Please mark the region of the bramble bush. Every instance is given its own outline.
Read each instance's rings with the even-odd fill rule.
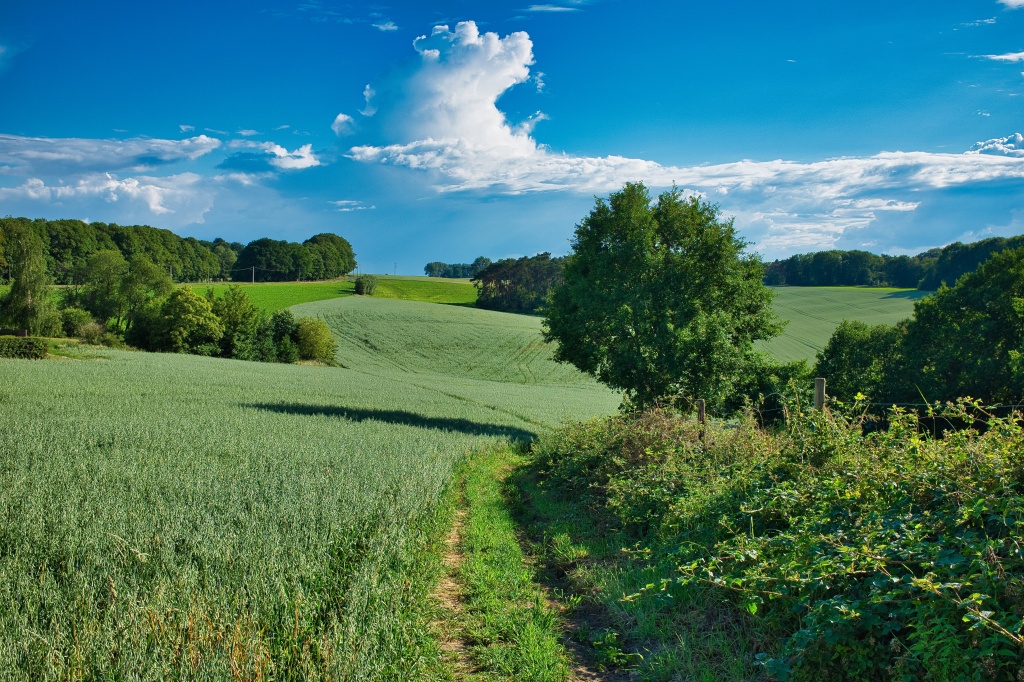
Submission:
[[[766,674],[782,680],[847,679],[1020,679],[1024,674],[1024,546],[1024,436],[1017,421],[987,415],[976,402],[962,401],[933,408],[928,416],[969,426],[937,435],[924,432],[916,415],[891,411],[888,429],[864,435],[860,415],[804,411],[790,402],[787,425],[771,433],[757,428],[752,417],[727,427],[711,427],[701,442],[697,425],[659,410],[632,418],[620,416],[570,426],[540,440],[536,451],[547,485],[585,500],[599,513],[613,516],[636,537],[652,565],[679,567],[627,600],[648,601],[653,609],[673,592],[710,593],[733,604],[738,618],[747,619],[769,638],[757,660]]]

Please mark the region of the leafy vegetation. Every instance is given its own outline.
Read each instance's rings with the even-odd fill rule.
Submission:
[[[990,417],[969,403],[940,412],[948,418],[969,422],[983,417],[985,428],[950,431],[940,439],[922,434],[915,416],[894,412],[887,431],[863,435],[859,420],[828,412],[804,413],[793,403],[786,429],[772,434],[749,423],[706,428],[657,410],[634,418],[618,417],[574,425],[541,439],[536,449],[539,489],[598,522],[621,528],[628,553],[580,563],[578,580],[612,617],[625,646],[643,656],[634,660],[641,679],[748,679],[763,673],[778,679],[1015,679],[1021,673],[1024,563],[1017,527],[1024,519],[1024,480],[1021,476],[1024,435],[1016,421]],[[579,542],[570,534],[557,541],[564,549]],[[740,668],[725,665],[741,653]]]
[[[577,227],[563,273],[563,282],[553,290],[545,315],[545,339],[557,343],[556,359],[570,363],[614,388],[622,389],[633,406],[647,407],[661,400],[701,398],[716,406],[723,403],[743,369],[754,360],[753,341],[772,337],[780,328],[770,307],[771,293],[762,283],[763,269],[757,257],[744,252],[745,244],[736,234],[731,221],[719,220],[718,208],[698,198],[685,199],[677,188],[660,195],[654,207],[643,184],[627,184],[624,189],[596,202],[594,209]]]
[[[456,278],[473,278],[481,271],[490,265],[492,261],[488,258],[480,256],[471,263],[466,263],[450,264],[436,261],[428,263],[424,268],[425,275],[429,277]]]
[[[870,329],[846,325],[840,327],[819,356],[816,371],[835,385],[834,394],[848,402],[858,393],[866,393],[878,403],[920,402],[922,398],[948,400],[963,396],[979,398],[989,404],[1014,404],[1024,397],[1024,299],[1024,248],[999,252],[976,270],[963,276],[954,287],[940,287],[939,291],[916,302],[912,318],[895,326],[880,326]]]
[[[355,269],[356,263],[351,245],[344,238],[331,234],[318,234],[300,244],[264,238],[251,242],[240,252],[232,270],[232,280],[243,282],[270,282],[332,279],[344,276]]]
[[[373,275],[360,275],[356,277],[355,284],[355,293],[358,295],[372,296],[376,289],[378,279]]]
[[[0,336],[0,358],[35,359],[42,359],[46,357],[47,353],[47,343],[41,339],[29,337]]]
[[[551,258],[550,253],[545,252],[532,257],[524,257],[517,259],[503,259],[488,265],[474,275],[473,283],[479,291],[476,302],[477,307],[492,310],[530,314],[539,313],[545,304],[553,288],[561,282],[564,258]]]

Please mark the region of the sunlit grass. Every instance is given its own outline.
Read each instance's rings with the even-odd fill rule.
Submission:
[[[212,288],[216,296],[222,296],[229,286],[240,286],[255,306],[269,313],[298,304],[341,297],[354,294],[354,283],[342,280],[333,280],[324,282],[242,283],[193,284],[186,285],[201,295]]]

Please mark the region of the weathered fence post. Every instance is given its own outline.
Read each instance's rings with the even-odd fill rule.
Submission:
[[[704,399],[696,399],[697,418],[700,429],[699,432],[699,439],[704,440],[706,421],[706,403]]]
[[[814,409],[819,411],[824,409],[826,393],[825,386],[826,388],[826,382],[825,378],[819,378],[815,378]]]

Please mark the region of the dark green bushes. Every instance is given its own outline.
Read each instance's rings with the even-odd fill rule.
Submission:
[[[355,293],[358,295],[372,296],[377,286],[377,278],[372,275],[359,275],[355,281]]]
[[[47,345],[42,339],[27,337],[0,336],[0,358],[29,359],[42,359],[46,357],[47,353]]]
[[[971,403],[942,408],[943,417],[976,426],[984,416],[984,428],[949,431],[942,439],[922,435],[916,416],[893,411],[888,431],[863,436],[859,419],[824,413],[801,414],[798,405],[790,405],[790,422],[780,433],[765,433],[748,420],[728,429],[712,428],[701,442],[697,425],[658,411],[574,425],[541,440],[537,448],[538,464],[546,473],[545,484],[588,503],[600,515],[615,519],[637,539],[651,566],[665,566],[662,580],[625,599],[651,609],[709,594],[732,604],[736,618],[747,620],[763,639],[758,661],[764,671],[778,679],[1017,679],[1024,671],[1024,553],[1020,529],[1024,523],[1024,435],[1015,421],[985,416]]]

